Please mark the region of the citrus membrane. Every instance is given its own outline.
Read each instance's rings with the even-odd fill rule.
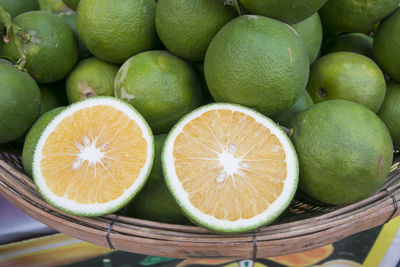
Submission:
[[[71,105],[55,117],[45,128],[36,146],[33,158],[33,175],[35,183],[43,197],[51,204],[60,209],[76,215],[89,216],[103,215],[117,210],[126,204],[138,192],[145,182],[152,167],[154,155],[154,145],[153,136],[149,127],[141,115],[130,105],[112,97],[94,97]]]
[[[171,131],[164,146],[162,157],[164,174],[168,188],[186,215],[195,222],[213,231],[225,233],[233,233],[250,231],[273,221],[286,209],[293,197],[297,187],[298,179],[298,163],[295,151],[287,135],[270,119],[255,111],[238,105],[217,103],[201,107],[185,116]]]

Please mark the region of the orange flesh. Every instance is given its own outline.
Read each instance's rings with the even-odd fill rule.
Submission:
[[[255,121],[252,117],[237,111],[220,109],[206,112],[189,122],[175,140],[173,153],[177,175],[184,189],[189,195],[190,202],[202,212],[218,219],[232,221],[251,218],[265,211],[279,196],[282,192],[287,173],[286,166],[286,155],[282,145],[276,135],[272,134],[267,127]],[[224,151],[240,161],[234,171],[228,172],[221,163],[219,155]],[[224,171],[227,175],[226,179],[222,179],[223,175]]]
[[[79,110],[62,120],[48,137],[42,149],[42,158],[40,164],[42,175],[49,189],[56,195],[84,204],[105,203],[117,198],[134,183],[146,161],[147,153],[147,143],[138,124],[122,112],[113,107],[100,105]],[[81,148],[85,146],[85,137],[99,151],[104,154],[99,161],[80,160]]]

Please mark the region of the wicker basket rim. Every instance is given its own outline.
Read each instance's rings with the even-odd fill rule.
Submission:
[[[345,206],[319,216],[306,219],[263,227],[255,232],[236,235],[220,235],[196,226],[188,226],[167,224],[131,218],[114,214],[100,217],[89,218],[70,215],[56,209],[42,199],[30,179],[5,161],[0,159],[0,193],[18,207],[31,216],[59,231],[91,243],[131,252],[157,256],[164,256],[180,258],[193,257],[230,258],[245,258],[258,257],[277,256],[285,254],[298,252],[325,245],[334,242],[352,234],[383,224],[390,218],[400,215],[400,210],[396,208],[400,203],[400,161],[394,164],[385,184],[384,188],[369,198],[351,205]]]

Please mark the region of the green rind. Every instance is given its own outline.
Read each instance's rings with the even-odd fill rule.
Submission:
[[[70,8],[66,6],[62,0],[38,0],[40,8],[40,10],[47,11],[54,13],[64,12],[66,11],[70,11]]]
[[[201,94],[203,99],[203,103],[201,104],[208,104],[214,102],[215,102],[209,90],[205,79],[204,68],[204,62],[199,63],[199,62],[192,64],[194,71],[195,69],[196,74],[199,79],[199,81],[201,89]]]
[[[386,95],[385,99],[380,109],[377,114],[384,122],[388,128],[388,129],[393,140],[396,143],[400,142],[400,84],[390,80],[387,84],[387,88]]]
[[[373,47],[374,55],[379,65],[385,73],[386,73],[393,79],[400,82],[400,7],[383,21],[379,26],[374,37]]]
[[[400,0],[329,0],[321,9],[319,12],[323,24],[329,28],[341,32],[364,32],[372,28],[379,21],[391,13],[400,4]]]
[[[249,13],[261,15],[277,19],[283,21],[287,23],[292,24],[299,22],[307,18],[318,11],[328,0],[239,0],[243,6]]]
[[[386,84],[384,76],[382,72],[375,62],[369,58],[352,52],[338,52],[326,55],[320,58],[312,65],[309,80],[307,86],[307,90],[315,103],[335,99],[341,99],[353,101],[365,106],[376,113],[378,111],[384,100],[386,89]],[[325,91],[327,93],[321,93],[321,90]]]
[[[322,26],[320,18],[317,12],[315,14],[302,21],[292,25],[292,26],[296,31],[304,43],[307,50],[310,65],[316,60],[320,51],[321,46],[322,42]]]
[[[303,90],[299,98],[293,106],[288,109],[288,110],[277,117],[273,120],[283,126],[288,127],[290,126],[291,122],[297,114],[310,108],[314,105],[314,103],[312,99],[307,90]]]
[[[367,35],[360,33],[350,33],[346,34],[340,35],[329,41],[322,49],[322,55],[324,55],[336,52],[345,51],[352,52],[369,57],[369,58],[373,59],[373,39]]]
[[[40,92],[40,96],[41,100],[40,103],[40,107],[39,118],[44,114],[52,109],[56,108],[57,107],[62,106],[59,100],[54,93],[54,92],[51,88],[46,85],[41,84],[40,86],[39,84]],[[15,140],[15,144],[18,146],[23,146],[27,135],[27,132],[26,134]]]
[[[193,68],[186,62],[180,58],[166,51],[153,50],[141,53],[129,59],[119,70],[115,78],[114,89],[115,96],[129,103],[139,111],[147,121],[155,134],[168,133],[174,124],[183,116],[201,104],[201,92],[200,83]]]
[[[309,64],[307,51],[302,40],[292,27],[277,20],[261,16],[245,15],[237,18],[226,24],[216,35],[208,48],[204,63],[205,78],[209,89],[214,99],[218,102],[230,102],[254,108],[268,117],[274,117],[290,108],[297,100],[301,92],[306,86],[309,74]]]
[[[172,195],[182,211],[189,220],[198,225],[217,233],[226,234],[233,234],[249,232],[255,230],[272,222],[276,220],[287,208],[293,199],[296,192],[299,180],[299,164],[297,156],[296,151],[290,139],[287,135],[274,121],[262,114],[250,108],[241,105],[229,103],[212,103],[200,107],[187,114],[179,120],[171,130],[168,135],[166,139],[165,144],[163,148],[161,158],[164,176],[166,184]],[[294,183],[294,187],[291,192],[287,201],[276,213],[262,221],[256,224],[245,227],[240,227],[233,229],[228,229],[217,227],[213,225],[207,223],[191,214],[183,204],[179,200],[177,194],[170,183],[166,164],[164,159],[166,158],[166,154],[165,149],[170,141],[171,135],[175,130],[181,123],[183,121],[194,113],[202,109],[212,106],[227,105],[227,104],[233,107],[237,107],[248,110],[255,113],[271,122],[281,132],[283,137],[287,139],[288,143],[293,151],[294,159],[296,166],[296,175]]]
[[[74,32],[76,38],[78,42],[79,58],[82,59],[92,56],[91,52],[89,50],[86,46],[82,41],[78,34],[76,26],[76,12],[70,13],[72,12],[60,12],[62,13],[58,13],[57,15],[70,25],[70,26]]]
[[[64,4],[73,10],[76,10],[80,1],[81,0],[63,0]]]
[[[0,139],[0,143],[3,143],[15,140],[22,136],[36,120],[38,118],[40,110],[40,89],[34,80],[26,73],[19,70],[9,62],[4,60],[0,60]]]
[[[59,101],[54,93],[50,88],[45,85],[39,85],[41,96],[40,115],[42,115],[47,112],[53,109],[54,108],[61,106],[60,102]]]
[[[330,100],[318,104],[297,116],[293,125],[291,137],[299,159],[300,171],[299,189],[306,193],[311,197],[327,204],[337,205],[354,203],[372,195],[381,187],[389,171],[393,157],[393,146],[389,132],[383,122],[374,112],[359,104],[346,100]]]
[[[197,0],[188,1],[186,0],[158,0],[156,10],[156,26],[157,32],[162,42],[170,51],[176,55],[192,61],[201,61],[204,59],[208,46],[219,29],[236,16],[235,10],[230,6],[224,5],[223,1]]]
[[[129,104],[119,99],[114,97],[102,96],[97,96],[96,99],[111,99],[116,100],[132,109],[138,116],[138,117],[142,119],[145,126],[150,134],[151,144],[153,148],[153,153],[151,154],[150,163],[149,167],[144,177],[145,178],[142,184],[138,186],[134,192],[132,192],[132,196],[124,201],[120,203],[120,205],[111,208],[100,212],[84,213],[77,212],[64,207],[60,206],[52,201],[42,192],[41,188],[37,186],[38,191],[44,200],[56,208],[70,214],[79,216],[92,217],[105,215],[117,211],[127,205],[138,193],[143,187],[150,173],[153,166],[154,160],[154,137],[150,128],[145,120],[141,114],[134,108]],[[72,107],[84,101],[91,101],[95,98],[91,98],[76,102],[67,107],[61,112],[55,116],[54,116],[52,120],[56,119],[57,117],[61,115]],[[37,179],[35,174],[33,171],[33,179],[35,184],[37,185],[36,179]],[[32,165],[36,165],[35,164],[34,160]],[[46,129],[47,127],[44,128],[42,132]],[[37,147],[35,147],[35,154]],[[43,136],[41,135],[38,140]]]
[[[30,40],[22,45],[27,60],[24,66],[29,74],[39,83],[51,83],[63,79],[72,69],[76,63],[78,58],[78,44],[72,29],[65,21],[56,15],[46,11],[29,11],[18,16],[14,19],[14,23],[20,27],[23,32],[30,35]],[[15,40],[11,37],[10,42],[4,45],[3,50],[4,55],[16,61],[20,59],[16,44],[20,40]]]
[[[118,71],[118,67],[117,66],[103,61],[94,57],[80,61],[76,67],[72,71],[67,78],[66,83],[66,91],[67,97],[70,103],[73,103],[89,97],[98,96],[114,96],[114,83],[115,77]],[[90,90],[90,94],[85,94],[83,90]]]
[[[20,14],[30,11],[35,10],[39,10],[39,4],[37,0],[0,0],[0,6],[2,6],[7,13],[11,16],[11,18],[18,16]]]
[[[138,53],[150,50],[156,45],[157,37],[155,26],[155,20],[156,4],[155,0],[137,0],[133,1],[117,0],[81,0],[77,10],[76,25],[78,33],[82,41],[93,54],[103,60],[112,63],[123,63],[132,56]]]
[[[35,148],[42,133],[46,127],[54,118],[57,115],[65,109],[65,107],[59,107],[50,110],[42,115],[35,123],[31,128],[26,136],[22,153],[22,162],[24,169],[25,173],[30,177],[32,177],[32,173],[33,157]]]
[[[166,187],[162,169],[161,158],[161,154],[162,148],[166,139],[167,135],[163,134],[164,135],[158,135],[154,137],[155,143],[155,159],[152,170],[146,183],[142,190],[140,192],[126,207],[127,209],[125,213],[131,217],[167,223],[180,224],[188,224],[187,218],[183,214],[180,208],[171,194],[168,188]]]

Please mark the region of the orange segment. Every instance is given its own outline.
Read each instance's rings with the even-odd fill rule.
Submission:
[[[47,186],[55,195],[69,199],[81,204],[105,203],[118,198],[135,182],[146,162],[148,145],[138,124],[121,111],[111,106],[101,105],[79,109],[62,120],[48,137],[43,145],[40,166],[42,174]]]
[[[266,126],[258,122],[252,117],[240,111],[234,111],[227,109],[218,109],[205,112],[192,120],[185,125],[174,141],[173,154],[176,174],[185,191],[189,194],[189,200],[191,204],[203,213],[221,220],[236,221],[240,219],[249,219],[265,211],[281,195],[287,175],[287,167],[285,151],[277,136],[270,131]]]

